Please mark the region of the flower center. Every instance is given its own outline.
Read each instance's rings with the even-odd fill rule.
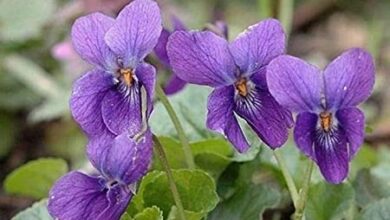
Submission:
[[[119,77],[126,85],[130,87],[133,83],[134,81],[134,77],[133,79],[134,74],[132,70],[133,69],[127,68],[123,68],[118,71],[119,73]]]
[[[107,183],[107,185],[110,189],[111,188],[118,184],[118,181],[114,180],[110,181]]]
[[[245,78],[241,78],[235,83],[235,87],[238,92],[241,96],[245,97],[248,95],[248,91],[247,80]]]
[[[332,124],[332,114],[328,112],[321,112],[319,116],[320,116],[320,121],[322,129],[326,132],[329,132],[331,130]]]

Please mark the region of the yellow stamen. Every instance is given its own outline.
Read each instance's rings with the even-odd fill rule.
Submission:
[[[325,132],[329,132],[331,128],[332,124],[332,114],[328,112],[321,112],[320,114],[321,126],[322,128]]]
[[[127,68],[125,69],[120,69],[120,76],[126,84],[127,86],[131,86],[134,80],[133,75],[134,75],[131,69]]]
[[[246,97],[248,93],[247,82],[245,78],[242,78],[238,80],[235,84],[235,86],[237,90],[240,95]]]

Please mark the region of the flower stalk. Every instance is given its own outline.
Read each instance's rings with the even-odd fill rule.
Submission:
[[[179,215],[181,220],[186,220],[184,209],[178,190],[173,177],[170,166],[169,166],[167,158],[162,145],[161,143],[155,135],[153,135],[153,140],[156,151],[158,156],[165,171],[166,172],[171,191],[176,204]]]
[[[168,114],[172,121],[179,137],[179,139],[183,147],[184,154],[186,159],[186,161],[188,168],[193,169],[195,168],[195,165],[193,155],[190,147],[189,142],[185,134],[184,130],[176,113],[164,92],[161,86],[157,85],[156,88],[156,94],[158,98],[164,106],[168,113]]]
[[[293,17],[294,4],[294,0],[280,0],[279,3],[278,17],[282,24],[284,28],[287,37],[288,36],[289,36],[291,30]]]
[[[283,156],[280,151],[281,150],[274,150],[274,155],[281,170],[291,196],[294,206],[295,207],[297,207],[299,196],[296,186],[292,177],[288,169]]]
[[[304,217],[303,216],[304,211],[308,196],[308,192],[309,190],[311,177],[314,163],[312,162],[314,161],[309,160],[309,163],[304,176],[304,180],[303,185],[301,189],[299,194],[299,198],[297,202],[295,214],[294,212],[294,220],[300,220]]]
[[[261,17],[264,18],[272,17],[272,4],[271,0],[258,0],[257,3],[258,1],[258,6]]]

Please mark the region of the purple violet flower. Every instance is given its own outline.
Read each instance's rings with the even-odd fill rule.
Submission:
[[[288,129],[292,124],[291,113],[279,105],[269,92],[266,84],[265,73],[266,67],[271,60],[285,52],[285,35],[279,22],[274,19],[268,19],[251,26],[248,30],[241,34],[230,44],[223,38],[209,31],[193,31],[189,32],[179,31],[173,33],[169,40],[167,47],[169,59],[175,73],[184,80],[190,83],[210,86],[215,88],[209,97],[208,105],[207,128],[224,134],[240,153],[248,149],[249,145],[239,125],[235,114],[245,119],[261,139],[265,143],[273,149],[282,146],[288,138]]]
[[[361,49],[352,49],[343,53],[329,64],[323,71],[297,58],[290,56],[281,56],[272,61],[267,67],[267,82],[271,93],[281,105],[293,111],[298,113],[294,134],[295,141],[299,149],[306,155],[316,162],[325,178],[328,182],[337,184],[343,181],[348,175],[349,163],[359,149],[364,140],[364,128],[365,120],[363,112],[355,107],[360,103],[366,100],[372,91],[375,79],[375,70],[373,60],[370,54]]]
[[[222,37],[228,40],[229,38],[229,30],[226,22],[225,22],[221,20],[217,20],[212,24],[207,24],[205,29],[203,30],[208,31],[206,30],[213,32],[221,37]]]
[[[78,220],[112,220],[119,219],[126,209],[131,199],[135,192],[136,183],[146,174],[152,157],[152,135],[149,130],[146,134],[137,141],[132,140],[127,133],[121,135],[115,138],[109,145],[103,146],[96,145],[89,150],[96,152],[92,154],[94,158],[90,158],[94,167],[99,171],[99,175],[95,176],[90,176],[77,171],[71,172],[59,179],[52,188],[49,194],[48,208],[49,212],[55,219]]]
[[[167,47],[168,40],[172,33],[176,31],[187,31],[187,29],[183,23],[175,16],[172,16],[173,31],[171,32],[165,28],[162,31],[159,39],[154,51],[157,57],[166,69],[172,69],[167,52],[166,45]],[[172,73],[171,77],[168,80],[164,88],[164,92],[168,95],[172,95],[182,90],[185,86],[188,83],[177,76],[177,75]],[[228,35],[228,28],[225,22],[221,21],[216,21],[214,25],[209,25],[205,28],[210,30],[227,39]]]
[[[214,25],[216,29],[220,34],[221,37],[222,35],[225,39],[229,39],[229,30],[226,22],[219,20],[217,20],[214,24]]]
[[[151,52],[156,45],[162,29],[160,12],[157,3],[151,0],[135,0],[124,8],[115,19],[99,13],[94,13],[77,19],[72,28],[72,38],[74,47],[81,57],[95,67],[75,82],[70,103],[73,117],[79,123],[90,139],[117,136],[127,131],[132,135],[139,131],[142,125],[140,88],[145,87],[147,94],[148,116],[152,110],[152,99],[154,91],[156,69],[152,66],[144,62],[144,58]]]
[[[173,33],[171,32],[165,28],[162,31],[157,44],[155,48],[154,47],[154,51],[157,57],[164,66],[167,69],[171,69],[171,67],[167,53],[166,46],[168,42],[168,38]],[[178,77],[177,76],[176,74],[172,74],[164,88],[164,92],[168,95],[170,95],[174,94],[178,92],[184,88],[186,84],[186,82]],[[187,29],[183,23],[176,17],[172,15],[173,32],[176,31],[186,31]]]

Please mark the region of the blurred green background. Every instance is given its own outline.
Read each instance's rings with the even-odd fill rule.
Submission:
[[[102,11],[113,16],[129,1],[119,0],[0,0],[0,185],[11,171],[31,160],[41,157],[60,157],[66,159],[70,167],[76,169],[85,165],[84,147],[86,139],[70,115],[68,101],[71,91],[72,81],[89,68],[72,49],[69,34],[74,19],[84,14],[95,11]],[[390,157],[383,156],[389,146],[390,138],[390,45],[390,0],[295,0],[292,19],[287,19],[291,24],[288,46],[288,53],[305,59],[319,66],[323,67],[343,50],[353,47],[363,47],[370,51],[375,58],[377,73],[375,91],[369,100],[362,106],[368,118],[366,143],[363,156],[358,157],[357,166],[352,168],[352,175],[356,175],[357,170],[363,167],[372,167],[390,164]],[[266,17],[279,17],[282,0],[157,0],[161,7],[167,28],[171,27],[169,16],[173,14],[179,18],[191,29],[202,29],[207,24],[219,19],[228,22],[230,41],[246,27]],[[197,100],[197,108],[190,104],[198,93],[187,91],[174,96],[184,112],[186,105],[196,114],[186,119],[191,126],[186,130],[192,140],[202,139],[195,135],[197,129],[203,129],[204,106],[208,91],[203,92]],[[0,219],[8,219],[17,212],[32,204],[34,199],[6,194],[1,186],[0,197]],[[152,124],[157,134],[170,135],[170,121],[158,111],[165,111],[157,105]],[[161,70],[159,82],[164,83],[167,74],[165,70]],[[152,63],[157,61],[151,56]],[[162,66],[156,62],[157,67]]]

